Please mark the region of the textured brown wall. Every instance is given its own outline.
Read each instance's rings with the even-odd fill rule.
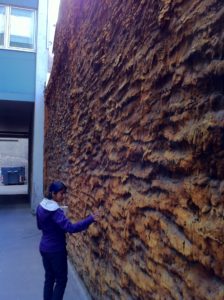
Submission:
[[[199,299],[224,300],[224,28],[224,9],[223,0],[141,0],[62,0],[60,16],[56,34],[55,59],[51,79],[46,92],[45,161],[45,177],[47,183],[54,178],[63,179],[67,184],[70,215],[73,221],[78,220],[98,206],[103,208],[105,216],[99,224],[91,226],[88,232],[74,235],[69,238],[69,251],[77,268],[95,299]]]

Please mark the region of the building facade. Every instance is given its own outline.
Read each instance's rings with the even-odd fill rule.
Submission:
[[[28,192],[31,205],[33,211],[43,195],[43,139],[44,109],[44,91],[47,73],[48,63],[48,44],[47,40],[48,34],[48,1],[44,0],[0,0],[0,137],[8,138],[12,137],[27,138],[29,142],[29,179],[28,177],[29,188]]]

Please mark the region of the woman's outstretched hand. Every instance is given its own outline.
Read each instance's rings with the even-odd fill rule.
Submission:
[[[102,211],[98,210],[97,210],[93,213],[92,214],[92,215],[94,219],[94,221],[99,222],[102,218]]]

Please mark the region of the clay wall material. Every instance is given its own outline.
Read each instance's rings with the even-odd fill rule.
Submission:
[[[45,122],[45,184],[54,179],[62,179],[68,186],[69,215],[73,221],[79,220],[96,208],[101,208],[105,215],[99,224],[92,225],[87,232],[70,236],[68,248],[73,261],[94,299],[175,299],[224,300],[224,59],[224,6],[222,0],[140,0],[67,0],[62,2],[54,47],[55,56],[51,78],[46,91]]]

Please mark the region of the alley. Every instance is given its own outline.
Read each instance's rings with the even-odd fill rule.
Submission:
[[[1,284],[0,295],[1,300],[42,300],[42,293],[44,274],[42,266],[41,258],[39,254],[38,247],[40,236],[40,232],[37,230],[35,217],[31,213],[29,204],[23,202],[11,204],[3,202],[1,200],[3,196],[1,196],[0,203],[0,218],[1,222],[0,231],[0,280]],[[84,287],[82,283],[77,276],[69,263],[69,279],[64,298],[64,300],[89,300],[91,299]]]

